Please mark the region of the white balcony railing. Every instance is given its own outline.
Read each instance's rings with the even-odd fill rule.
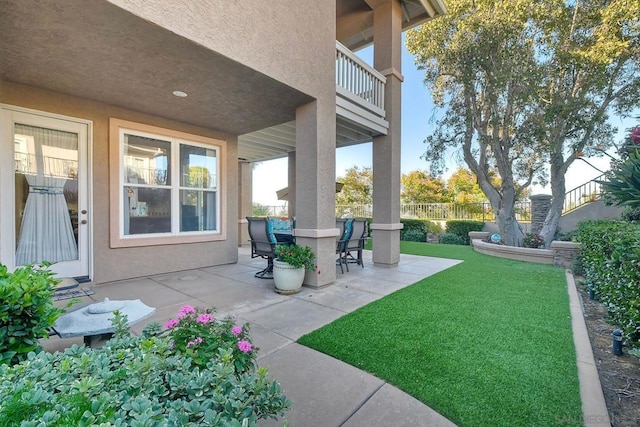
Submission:
[[[386,82],[386,78],[377,71],[368,65],[347,48],[340,43],[336,41],[336,87],[337,95],[356,103],[361,107],[381,117],[385,117],[384,104],[384,90]]]

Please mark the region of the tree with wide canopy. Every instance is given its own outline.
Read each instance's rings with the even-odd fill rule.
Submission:
[[[423,157],[429,162],[433,173],[442,173],[445,153],[452,148],[461,150],[464,161],[477,178],[496,215],[496,221],[506,244],[521,245],[523,233],[515,217],[515,203],[521,193],[533,183],[551,184],[552,206],[540,233],[548,244],[556,233],[565,195],[565,175],[570,165],[582,156],[607,149],[612,143],[615,130],[609,123],[609,114],[628,115],[636,108],[640,94],[640,3],[636,0],[543,0],[448,0],[448,14],[407,32],[407,47],[425,73],[425,82],[431,89],[437,105],[444,108],[444,115],[437,121],[435,132],[426,139],[428,147]],[[493,185],[491,173],[495,170],[499,173],[499,185]]]

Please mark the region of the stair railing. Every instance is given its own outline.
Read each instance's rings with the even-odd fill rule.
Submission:
[[[602,194],[602,185],[598,181],[604,180],[606,174],[602,174],[592,180],[573,189],[568,191],[565,195],[562,213],[563,215],[576,209],[586,204],[600,199]]]

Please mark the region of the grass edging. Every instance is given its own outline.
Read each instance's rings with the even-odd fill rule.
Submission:
[[[573,275],[568,269],[565,273],[568,287],[570,309],[572,320],[572,326],[578,371],[578,376],[584,423],[585,427],[598,426],[611,426],[610,420],[592,348],[589,338],[581,302],[578,293]]]

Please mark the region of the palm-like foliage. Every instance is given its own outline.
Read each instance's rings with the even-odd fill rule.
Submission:
[[[621,206],[626,206],[636,208],[640,208],[640,152],[636,150],[629,154],[629,157],[616,168],[610,172],[605,181],[601,181],[605,195],[609,197],[614,204]]]

